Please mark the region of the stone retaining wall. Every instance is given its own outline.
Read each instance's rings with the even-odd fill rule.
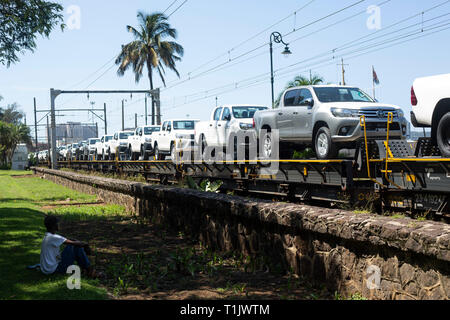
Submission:
[[[447,299],[450,295],[450,226],[439,222],[413,220],[408,218],[397,219],[367,214],[356,214],[348,211],[246,198],[221,194],[199,192],[194,190],[132,182],[78,174],[70,172],[36,168],[37,173],[52,181],[86,193],[97,194],[107,203],[123,204],[129,211],[154,219],[201,241],[213,249],[226,251],[235,250],[264,261],[266,265],[282,268],[324,284],[331,290],[335,290],[346,297],[358,293],[368,298],[379,299]],[[377,284],[378,278],[379,288],[370,288],[370,284]]]

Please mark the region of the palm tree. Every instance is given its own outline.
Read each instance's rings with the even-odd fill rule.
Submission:
[[[127,30],[133,34],[135,40],[123,46],[121,52],[115,62],[119,67],[117,72],[119,76],[123,76],[126,70],[131,67],[135,75],[135,80],[137,84],[143,75],[144,66],[147,68],[148,76],[150,83],[150,90],[154,89],[153,75],[154,71],[158,73],[165,87],[165,81],[164,76],[166,67],[175,72],[179,78],[179,76],[176,66],[176,62],[181,60],[184,53],[183,47],[174,41],[164,41],[163,39],[170,38],[177,39],[177,31],[167,22],[168,18],[162,13],[146,14],[142,12],[138,12],[139,27],[137,29],[128,25]],[[154,116],[155,99],[152,94],[152,115]],[[160,125],[160,109],[158,106],[157,115],[157,124]],[[154,124],[154,117],[152,122]]]
[[[300,75],[295,77],[292,81],[288,82],[286,86],[283,90],[278,96],[277,100],[274,103],[275,106],[278,107],[280,102],[281,97],[284,91],[287,89],[298,86],[315,85],[316,85],[320,84],[324,82],[324,79],[318,75],[315,74],[314,76],[310,75],[309,79],[305,77]]]

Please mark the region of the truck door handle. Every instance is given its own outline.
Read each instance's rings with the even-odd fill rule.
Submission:
[[[210,124],[210,128],[211,127],[214,125]]]
[[[282,115],[284,114],[280,112],[279,114],[278,112],[278,115]]]
[[[221,124],[218,124],[219,127],[221,127]]]

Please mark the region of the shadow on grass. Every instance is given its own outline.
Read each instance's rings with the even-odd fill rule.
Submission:
[[[39,263],[41,243],[45,230],[43,223],[44,216],[42,212],[28,208],[8,208],[2,207],[0,211],[0,269],[2,273],[0,280],[0,299],[102,299],[106,298],[105,290],[97,287],[98,282],[91,280],[82,280],[81,285],[81,290],[68,290],[66,283],[67,275],[55,275],[47,276],[36,270],[27,270],[26,266]]]

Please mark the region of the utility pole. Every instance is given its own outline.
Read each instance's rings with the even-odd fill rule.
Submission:
[[[37,117],[36,102],[36,98],[34,98],[34,110],[35,126],[35,149],[36,147],[35,151],[38,151],[38,144],[37,127]]]
[[[124,131],[124,100],[122,100],[122,131]]]
[[[55,108],[55,101],[56,97],[62,92],[60,90],[56,90],[52,88],[50,90],[51,112],[51,147],[52,145],[51,152],[51,165],[52,169],[58,169],[57,166],[56,142],[56,129]]]
[[[98,132],[98,123],[97,122],[95,123],[96,129],[96,136],[99,137]]]
[[[105,131],[105,135],[107,135],[107,120],[106,107],[106,103],[104,103],[104,119]]]
[[[51,157],[51,153],[49,152],[51,151],[50,144],[51,146],[50,137],[50,133],[49,122],[49,118],[47,115],[46,119],[47,117],[47,140],[48,150],[48,154],[49,158]]]
[[[215,98],[216,102],[216,108],[218,105],[218,97]]]
[[[138,116],[136,112],[135,115],[135,128],[137,128]]]
[[[145,97],[145,125],[148,125],[148,121],[147,117],[148,119],[147,106],[147,97]]]
[[[337,64],[340,65],[341,65],[342,71],[342,85],[346,85],[345,80],[345,70],[344,66],[348,65],[349,64],[344,64],[344,61],[342,57],[341,59],[341,64]]]

